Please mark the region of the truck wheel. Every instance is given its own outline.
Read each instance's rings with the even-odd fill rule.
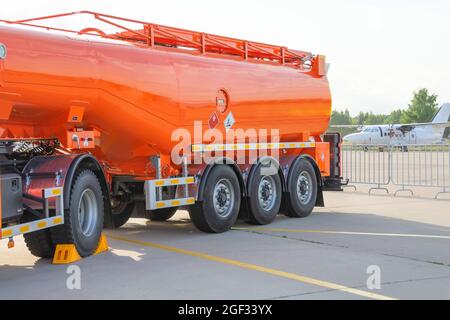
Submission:
[[[119,228],[126,224],[130,218],[134,210],[135,206],[135,202],[120,202],[113,206],[112,207],[112,214],[113,228]]]
[[[104,215],[103,194],[100,184],[95,174],[89,170],[84,170],[79,173],[71,187],[69,209],[65,213],[65,224],[51,229],[52,240],[56,244],[74,244],[80,256],[84,257],[92,255],[97,248],[102,231]]]
[[[266,225],[271,223],[276,217],[280,209],[282,197],[282,191],[281,180],[278,174],[267,176],[261,174],[262,167],[260,166],[255,172],[254,178],[250,187],[252,191],[252,193],[248,200],[249,208],[249,220],[246,222],[257,225]]]
[[[25,243],[31,254],[37,257],[42,258],[48,259],[53,258],[55,251],[56,247],[53,242],[50,233],[49,229],[37,231],[23,235]],[[33,221],[33,219],[29,213],[25,213],[20,223],[25,223]]]
[[[202,202],[198,202],[189,208],[189,213],[192,221],[199,230],[209,233],[222,233],[230,230],[237,220],[239,212],[241,199],[241,194],[239,182],[237,177],[233,170],[228,166],[224,165],[218,165],[212,169],[207,179],[204,191]]]
[[[173,217],[179,209],[176,207],[174,208],[169,208],[161,209],[150,211],[145,211],[145,217],[149,220],[157,222],[161,222],[166,221]]]
[[[53,244],[49,230],[42,230],[26,234],[23,236],[27,247],[30,253],[36,257],[48,259],[53,258],[55,252],[56,246]]]
[[[315,171],[311,163],[308,160],[302,159],[296,163],[289,174],[289,190],[287,197],[287,216],[297,218],[303,218],[309,216],[314,209],[317,198],[318,186]]]

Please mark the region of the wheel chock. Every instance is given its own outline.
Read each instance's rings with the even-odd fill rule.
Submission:
[[[77,250],[75,244],[70,244],[68,245],[57,245],[54,256],[53,260],[53,264],[61,265],[70,264],[78,261],[82,259]],[[103,233],[100,238],[98,246],[93,255],[97,255],[104,252],[109,250],[109,248],[106,236]]]
[[[77,250],[74,244],[71,244],[67,245],[57,245],[53,260],[53,264],[61,265],[68,264],[78,261],[82,259]]]
[[[93,255],[97,255],[104,252],[109,250],[109,248],[106,236],[102,233],[100,238],[98,246],[96,250]]]

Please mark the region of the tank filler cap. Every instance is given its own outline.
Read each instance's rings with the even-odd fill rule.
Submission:
[[[3,60],[6,58],[7,52],[6,46],[4,44],[0,43],[0,59]]]
[[[216,99],[216,103],[217,109],[221,114],[223,114],[227,111],[229,104],[229,97],[228,92],[224,89],[220,89],[217,93]]]

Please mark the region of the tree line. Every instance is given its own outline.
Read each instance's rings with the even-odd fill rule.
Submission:
[[[371,112],[361,112],[353,117],[351,115],[348,109],[341,111],[333,111],[331,119],[331,125],[361,125],[397,124],[418,123],[431,122],[438,110],[437,95],[429,93],[428,89],[423,88],[418,91],[413,93],[413,97],[410,103],[406,109],[399,108],[393,111],[389,114],[379,114]],[[347,128],[338,130],[334,129],[330,131],[339,131],[343,134],[348,134],[357,130]]]

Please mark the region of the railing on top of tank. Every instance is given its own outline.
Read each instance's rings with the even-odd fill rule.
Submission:
[[[151,47],[156,46],[173,47],[197,52],[201,54],[210,53],[214,53],[220,55],[224,55],[241,57],[245,60],[251,59],[256,62],[271,62],[302,69],[304,71],[311,71],[314,57],[311,53],[298,50],[293,50],[286,47],[267,44],[249,41],[188,30],[160,25],[152,23],[89,11],[78,11],[28,19],[14,21],[4,20],[0,21],[10,24],[15,24],[48,30],[84,35],[98,36],[103,38],[133,42],[139,42],[147,45]],[[97,28],[87,27],[81,30],[73,30],[64,28],[52,27],[47,25],[35,24],[42,21],[85,14],[91,16],[97,20],[122,31],[113,34],[109,34]],[[135,30],[124,25],[124,23],[136,24],[140,25],[141,30]]]

